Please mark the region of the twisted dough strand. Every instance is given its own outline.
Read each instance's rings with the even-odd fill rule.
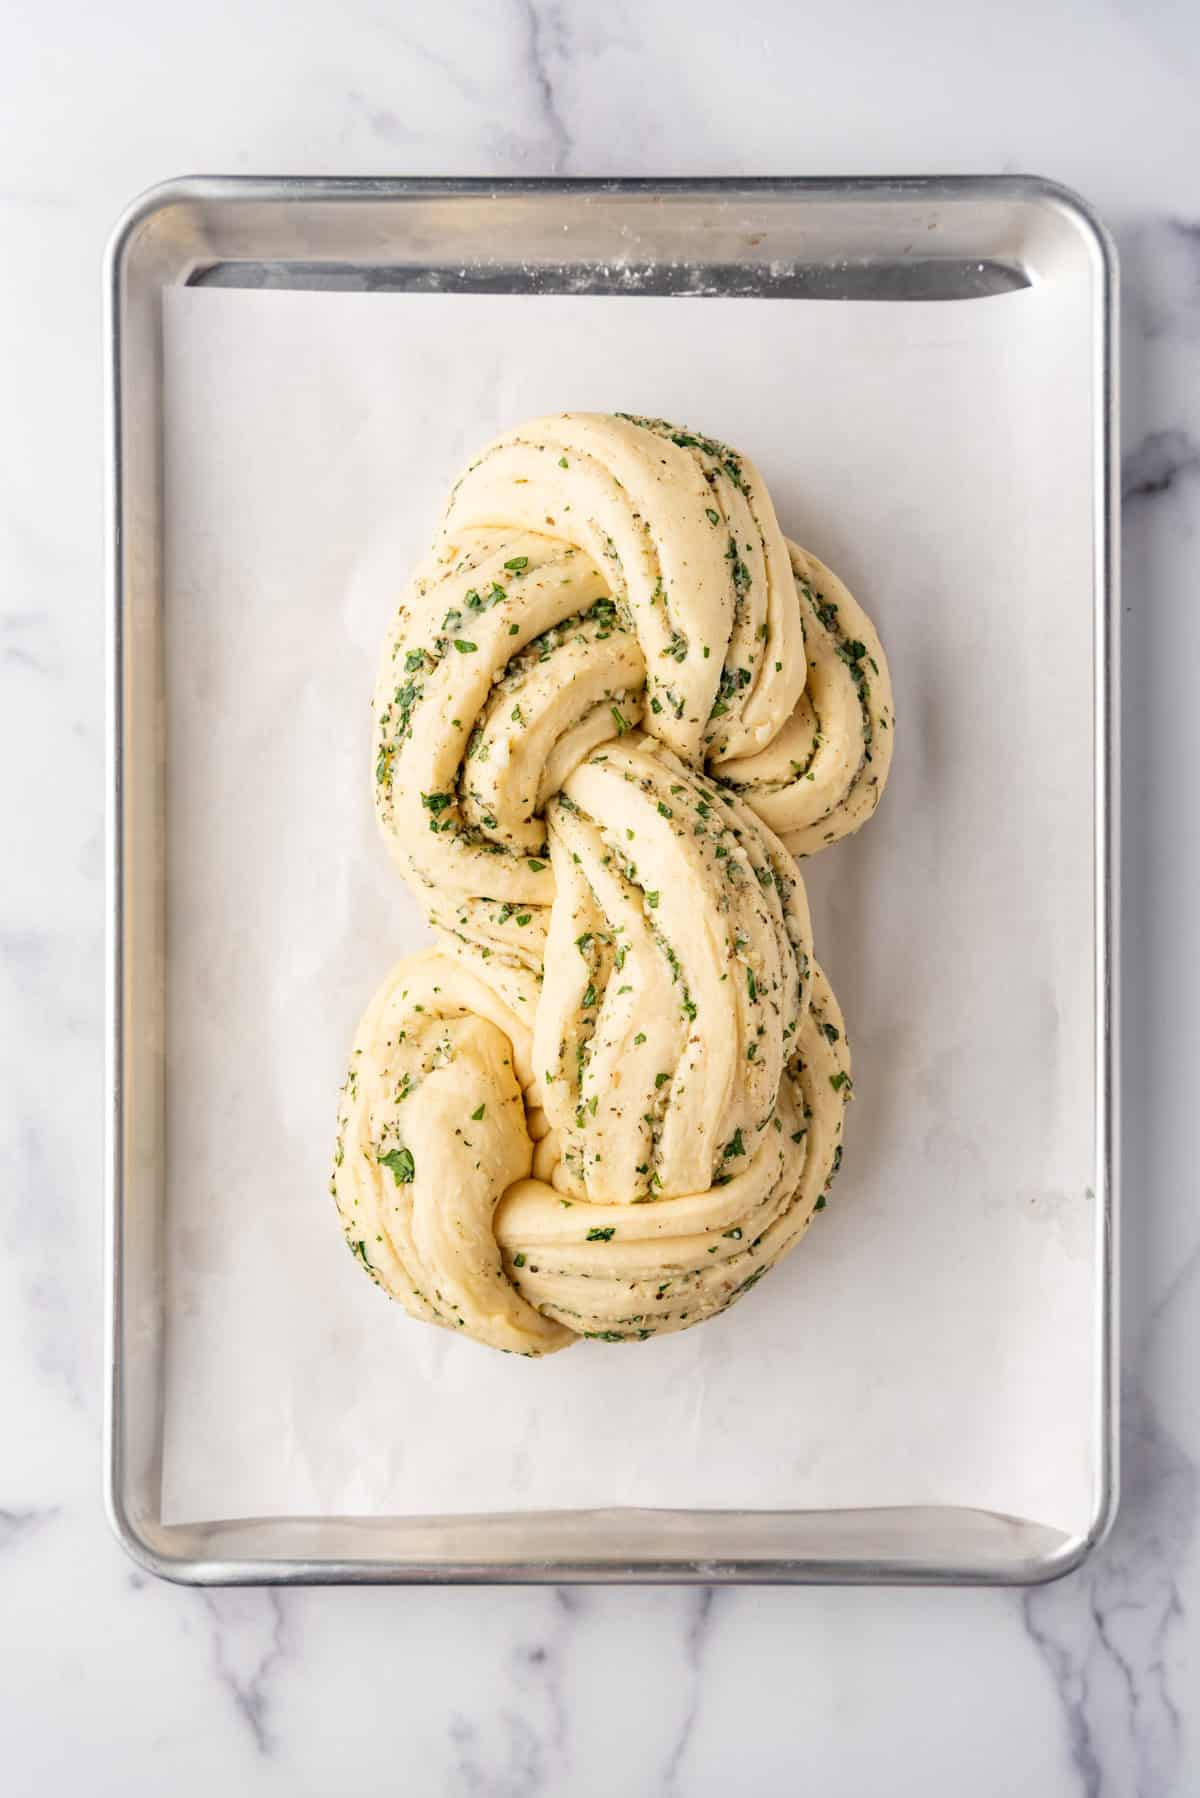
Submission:
[[[507,1351],[543,1355],[585,1336],[634,1340],[699,1322],[738,1298],[803,1234],[836,1169],[851,1070],[841,1014],[813,954],[807,900],[793,861],[858,828],[877,804],[890,765],[893,719],[887,665],[872,624],[831,571],[782,536],[766,486],[750,462],[713,439],[635,416],[568,415],[535,421],[493,443],[455,484],[432,550],[403,599],[385,644],[376,696],[375,787],[380,826],[440,945],[395,967],[362,1019],[341,1104],[333,1188],[349,1242],[374,1279],[415,1314]]]

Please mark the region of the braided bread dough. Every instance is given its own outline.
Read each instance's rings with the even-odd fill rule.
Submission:
[[[890,764],[893,718],[887,664],[871,622],[831,571],[782,536],[767,489],[751,463],[722,444],[653,418],[569,414],[532,422],[492,444],[455,484],[433,547],[402,601],[384,647],[375,703],[375,794],[384,839],[429,918],[438,946],[393,968],[361,1021],[340,1109],[332,1187],[349,1243],[373,1279],[416,1315],[506,1351],[543,1355],[585,1336],[634,1341],[690,1325],[728,1306],[802,1235],[836,1170],[851,1068],[840,1011],[813,954],[807,899],[793,861],[858,828],[876,807]]]

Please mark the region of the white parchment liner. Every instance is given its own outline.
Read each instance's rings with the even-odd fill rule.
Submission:
[[[165,303],[169,776],[169,1344],[163,1504],[167,1522],[271,1514],[450,1512],[611,1504],[784,1508],[936,1503],[982,1506],[1073,1529],[1086,1522],[1092,1478],[1092,797],[1089,353],[1063,291],[1055,286],[969,303],[906,305],[700,299],[168,292]],[[491,434],[532,414],[563,409],[630,410],[673,417],[741,446],[764,470],[786,531],[834,566],[875,617],[892,659],[898,724],[895,772],[878,815],[857,838],[806,864],[819,951],[846,1011],[856,1068],[844,1167],[829,1206],[799,1249],[732,1312],[697,1330],[636,1346],[582,1345],[540,1364],[501,1356],[410,1321],[366,1281],[345,1248],[326,1187],[337,1091],[356,1017],[391,961],[428,938],[373,826],[368,703],[385,622],[452,477]]]

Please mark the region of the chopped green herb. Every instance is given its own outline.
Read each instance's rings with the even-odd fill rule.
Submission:
[[[397,1186],[412,1183],[415,1176],[415,1163],[412,1153],[408,1148],[401,1146],[378,1158],[380,1165],[387,1167],[393,1174]]]

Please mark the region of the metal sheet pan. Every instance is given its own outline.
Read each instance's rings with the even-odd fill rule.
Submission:
[[[582,1581],[911,1581],[1016,1583],[1053,1577],[1075,1567],[1108,1527],[1116,1507],[1116,815],[1115,261],[1106,232],[1074,196],[1032,177],[664,182],[529,182],[195,178],[167,184],[136,201],[114,232],[106,267],[109,423],[110,799],[107,1501],[115,1530],[132,1555],[158,1574],[191,1582]],[[235,1519],[167,1526],[161,1508],[165,1336],[165,835],[161,302],[164,289],[181,284],[364,291],[629,292],[948,302],[1007,292],[1048,277],[1064,256],[1085,272],[1093,383],[1094,555],[1095,1182],[1097,1230],[1093,1420],[1097,1477],[1089,1527],[1072,1536],[1034,1520],[943,1506],[835,1512],[598,1511],[448,1517]]]

